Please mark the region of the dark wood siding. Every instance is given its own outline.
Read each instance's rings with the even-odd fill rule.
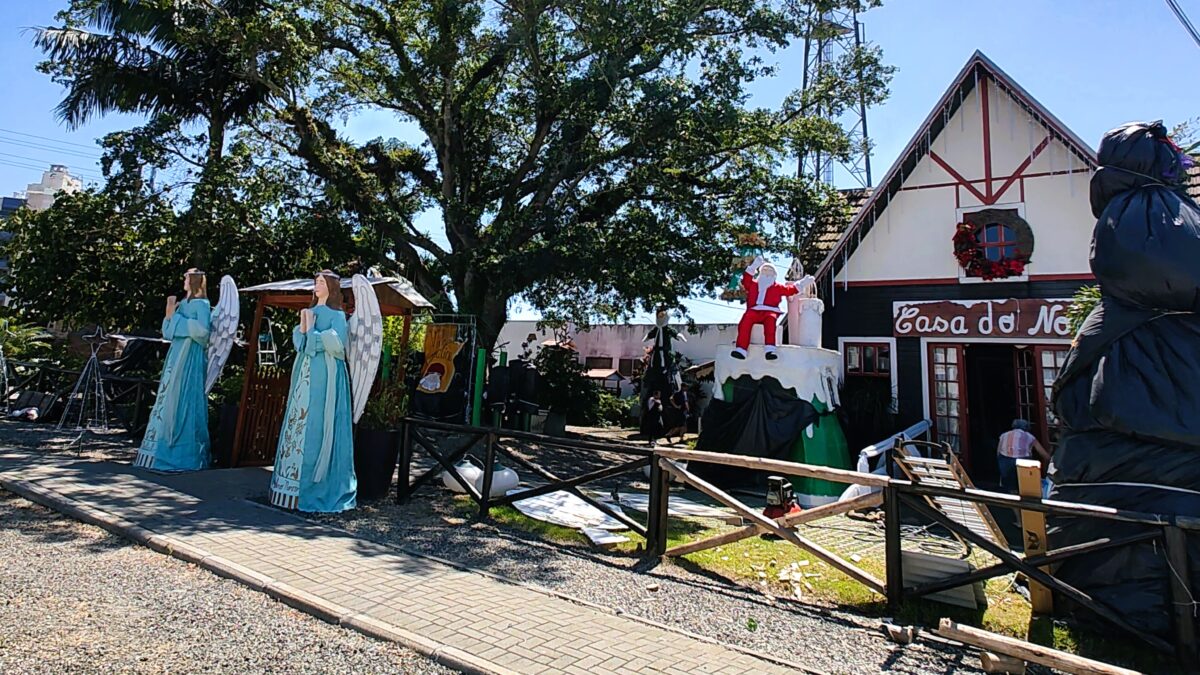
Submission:
[[[839,337],[892,337],[892,308],[895,301],[1003,299],[1016,298],[1069,298],[1082,286],[1091,282],[1069,281],[1050,282],[959,284],[916,286],[884,286],[837,288],[833,301],[825,297],[826,307],[823,318],[824,346],[837,349]],[[920,338],[897,338],[896,345],[898,414],[896,420],[898,430],[922,420],[924,414],[923,403]]]

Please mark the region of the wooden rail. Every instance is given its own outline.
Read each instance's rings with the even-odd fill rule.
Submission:
[[[768,532],[798,547],[881,595],[895,608],[907,601],[1015,571],[1036,583],[1077,603],[1113,626],[1160,651],[1170,651],[1173,645],[1128,623],[1118,611],[1054,576],[1052,564],[1086,555],[1160,541],[1173,574],[1163,587],[1170,588],[1173,611],[1175,653],[1186,663],[1195,663],[1197,629],[1191,610],[1191,567],[1186,547],[1188,533],[1200,532],[1200,519],[998,493],[977,489],[925,485],[876,474],[770,459],[670,448],[648,448],[626,444],[550,437],[532,433],[456,425],[422,420],[406,420],[398,500],[402,500],[446,469],[480,506],[480,517],[486,517],[489,508],[560,490],[571,492],[645,536],[647,562],[666,556],[678,557]],[[985,538],[929,504],[938,497],[1060,518],[1090,518],[1145,526],[1144,532],[1018,555]],[[768,518],[683,466],[681,461],[738,467],[790,476],[800,476],[881,489],[876,492],[775,519]],[[985,568],[918,585],[904,585],[900,526],[904,509],[945,528],[963,540],[990,553],[998,562]],[[799,525],[845,513],[882,506],[884,510],[886,578],[878,578],[798,533]],[[667,548],[669,487],[672,476],[730,508],[748,524],[729,532]],[[647,525],[642,525],[578,489],[588,482],[610,479],[650,465],[650,499]],[[558,475],[508,448],[515,443],[579,453],[604,452],[627,456],[628,460],[568,477]],[[515,495],[490,497],[492,463],[499,454],[545,480],[545,484]],[[453,464],[471,450],[481,451],[486,458],[482,490],[466,483],[453,470]],[[411,457],[417,447],[432,455],[437,465],[412,482],[408,480]],[[463,439],[446,449],[428,438],[431,431],[460,435]]]

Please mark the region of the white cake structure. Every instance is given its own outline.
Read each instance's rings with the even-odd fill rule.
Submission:
[[[714,366],[715,385],[713,396],[724,401],[723,383],[747,375],[756,381],[768,377],[775,379],[786,389],[791,389],[800,400],[812,402],[814,398],[830,409],[839,405],[838,394],[838,384],[841,378],[842,358],[839,352],[822,348],[791,345],[778,346],[777,360],[766,360],[763,345],[751,344],[746,359],[736,359],[730,355],[734,345],[723,345],[719,347]]]

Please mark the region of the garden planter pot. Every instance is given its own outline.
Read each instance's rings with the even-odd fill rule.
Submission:
[[[401,432],[396,430],[359,429],[354,448],[354,462],[358,488],[357,493],[359,501],[370,501],[385,496],[391,486],[398,458]]]
[[[218,410],[219,416],[215,434],[212,439],[211,452],[214,468],[229,468],[232,464],[232,453],[235,437],[237,420],[239,407],[237,403],[223,403]]]
[[[543,432],[546,435],[558,437],[565,437],[566,433],[566,418],[564,413],[549,412],[546,417]]]

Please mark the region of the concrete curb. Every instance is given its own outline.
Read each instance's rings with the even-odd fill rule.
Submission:
[[[193,564],[267,595],[291,607],[325,621],[351,629],[373,638],[397,643],[443,666],[471,675],[518,675],[514,671],[449,645],[359,613],[257,572],[237,563],[166,535],[158,534],[107,512],[91,507],[25,480],[16,479],[0,474],[0,487],[78,521],[93,525],[155,551]]]

